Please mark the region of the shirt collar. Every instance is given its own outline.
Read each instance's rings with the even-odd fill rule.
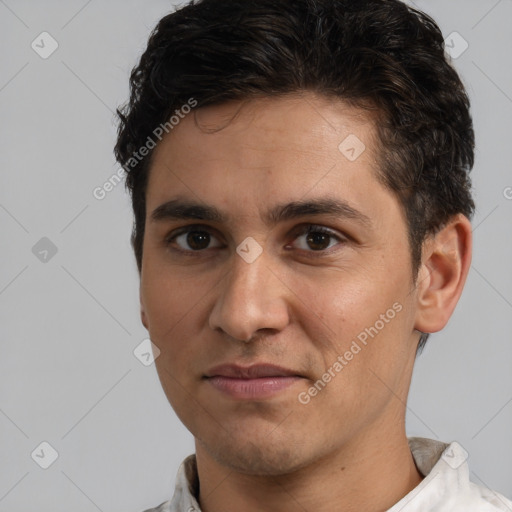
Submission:
[[[416,466],[424,478],[421,482],[397,503],[386,512],[413,512],[420,511],[441,510],[440,504],[446,504],[451,500],[456,500],[457,496],[464,495],[469,487],[469,469],[466,461],[468,454],[461,445],[456,442],[448,443],[430,439],[417,437],[409,437],[408,441]]]
[[[449,495],[453,496],[459,492],[464,492],[469,486],[469,469],[466,461],[467,453],[462,446],[455,442],[449,444],[430,439],[418,437],[409,437],[408,441],[414,461],[421,474],[425,477],[422,482],[391,508],[387,512],[409,512],[434,510],[437,504],[447,499]],[[175,492],[165,511],[174,512],[201,512],[197,499],[199,492],[199,483],[197,469],[196,457],[193,453],[187,457],[179,467],[176,479]]]

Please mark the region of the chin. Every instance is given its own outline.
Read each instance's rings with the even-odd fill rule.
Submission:
[[[226,434],[222,439],[209,442],[196,438],[203,448],[218,464],[228,468],[233,471],[244,474],[264,476],[275,476],[289,474],[302,468],[312,461],[308,459],[302,451],[297,451],[299,446],[304,447],[302,443],[291,442],[289,437],[287,441],[278,438],[272,443],[267,435],[257,439],[253,436],[241,437]]]

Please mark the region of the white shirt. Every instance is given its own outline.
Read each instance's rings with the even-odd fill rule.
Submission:
[[[499,511],[512,512],[512,501],[500,494],[470,481],[467,460],[467,452],[456,441],[450,444],[425,438],[409,437],[408,442],[417,467],[424,477],[422,482],[386,512],[495,512]],[[176,480],[175,491],[172,499],[155,508],[149,509],[143,512],[202,512],[196,499],[198,488],[198,479],[195,455],[190,455],[181,463]]]

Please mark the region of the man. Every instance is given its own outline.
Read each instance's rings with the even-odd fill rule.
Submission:
[[[258,511],[512,511],[512,501],[469,481],[465,452],[459,444],[405,436],[405,408],[415,359],[430,334],[444,328],[461,294],[471,262],[471,218],[474,209],[468,173],[472,167],[474,139],[468,99],[457,73],[446,60],[441,33],[432,19],[396,0],[201,0],[161,19],[131,77],[131,101],[119,112],[121,123],[115,152],[127,175],[135,216],[132,242],[140,274],[141,318],[155,346],[157,372],[171,406],[194,437],[196,450],[180,467],[174,497],[151,511],[253,512]]]

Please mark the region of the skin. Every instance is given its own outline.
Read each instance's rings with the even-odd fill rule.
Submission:
[[[263,98],[200,109],[184,118],[154,151],[147,192],[147,211],[140,293],[142,322],[161,352],[155,363],[164,391],[175,412],[195,438],[200,490],[199,502],[204,512],[316,510],[385,511],[418,485],[422,477],[415,466],[405,434],[405,408],[420,332],[435,332],[443,328],[452,313],[464,285],[471,258],[471,223],[460,214],[425,242],[417,282],[413,281],[406,220],[398,200],[376,177],[379,156],[374,123],[365,112],[309,92],[276,98]],[[203,376],[214,366],[225,363],[249,364],[263,361],[292,369],[304,377],[269,399],[239,401],[216,390]],[[346,216],[310,215],[266,225],[262,215],[275,204],[326,197],[342,200],[368,218],[366,223]],[[298,400],[325,374],[365,328],[372,326],[397,302],[402,308],[349,362],[305,405]],[[161,203],[178,198],[215,206],[227,216],[226,221],[151,219],[151,214]],[[349,134],[355,134],[367,148],[354,162],[350,161],[337,147]],[[249,236],[264,250],[256,260],[249,264],[235,250]],[[195,225],[203,234],[203,249],[194,251],[187,234],[171,239],[179,228]],[[329,228],[334,236],[311,240],[299,227],[309,224]]]

